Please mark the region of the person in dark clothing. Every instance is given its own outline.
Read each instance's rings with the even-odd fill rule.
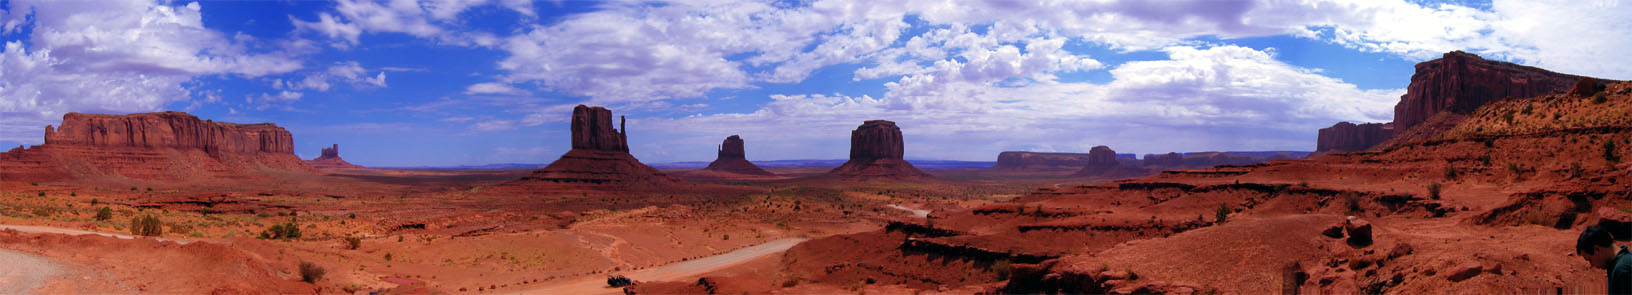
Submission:
[[[1632,252],[1625,246],[1620,247],[1618,252],[1613,249],[1613,238],[1609,231],[1601,226],[1594,225],[1586,228],[1578,239],[1575,252],[1592,266],[1598,268],[1605,269],[1608,277],[1607,294],[1632,294]]]

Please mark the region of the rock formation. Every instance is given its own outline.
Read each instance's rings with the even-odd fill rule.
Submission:
[[[591,107],[579,105],[574,108],[571,123],[572,149],[555,161],[521,180],[528,181],[541,181],[555,183],[608,184],[657,184],[675,182],[668,175],[641,163],[629,153],[625,132],[620,128],[614,129],[611,123],[611,111],[602,107]]]
[[[904,152],[902,133],[893,121],[881,120],[870,120],[865,122],[852,132],[852,143],[849,160],[842,165],[830,171],[829,175],[845,177],[869,177],[904,178],[926,177],[930,175],[923,172],[904,160],[903,156]]]
[[[994,166],[989,170],[1000,171],[1063,171],[1079,169],[1083,166],[1088,164],[1089,154],[1083,153],[1055,153],[1033,152],[1007,151],[1000,153]]]
[[[1357,125],[1349,122],[1339,122],[1331,127],[1319,129],[1317,140],[1317,147],[1316,152],[1326,153],[1333,152],[1349,152],[1365,150],[1384,141],[1393,136],[1394,126],[1390,123],[1370,123]]]
[[[45,127],[44,144],[25,149],[17,148],[0,157],[0,176],[16,179],[56,179],[98,175],[160,180],[171,180],[210,177],[241,176],[262,168],[310,172],[312,168],[293,154],[292,135],[286,130],[271,123],[239,124],[201,120],[187,113],[167,112],[114,115],[70,113],[64,115],[60,128]]]
[[[1569,92],[1570,95],[1581,97],[1590,97],[1601,91],[1605,90],[1607,85],[1611,81],[1598,79],[1587,77],[1582,77]]]
[[[1562,93],[1580,81],[1582,77],[1557,73],[1538,68],[1517,65],[1511,63],[1486,60],[1476,55],[1459,51],[1445,53],[1442,58],[1417,64],[1406,93],[1395,107],[1394,123],[1396,130],[1407,130],[1441,112],[1469,113],[1487,102],[1510,98]]]
[[[1146,174],[1148,170],[1135,166],[1121,165],[1114,150],[1106,146],[1096,146],[1090,149],[1087,163],[1078,171],[1073,175],[1078,176],[1134,176]]]
[[[1171,152],[1163,155],[1149,154],[1145,154],[1143,166],[1175,167],[1184,166],[1184,157],[1176,152]]]
[[[338,154],[338,144],[334,144],[330,147],[321,149],[321,155],[318,157],[308,161],[314,168],[325,169],[347,169],[364,168],[364,167],[352,164],[342,159]]]
[[[725,139],[718,149],[717,159],[703,169],[707,170],[752,175],[775,175],[772,173],[762,169],[745,158],[744,141],[737,135],[731,135]]]

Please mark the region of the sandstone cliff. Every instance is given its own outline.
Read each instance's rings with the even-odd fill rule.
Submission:
[[[1486,60],[1476,55],[1459,51],[1445,53],[1442,58],[1417,64],[1406,93],[1395,107],[1394,123],[1397,130],[1408,130],[1440,112],[1451,112],[1466,114],[1491,101],[1513,98],[1530,97],[1545,94],[1564,93],[1583,77],[1552,72],[1547,70],[1504,62]]]
[[[762,169],[745,158],[744,141],[737,135],[731,135],[725,139],[718,150],[717,159],[703,169],[707,170],[752,175],[774,175],[774,173]]]
[[[842,165],[832,170],[828,174],[833,176],[871,178],[875,177],[892,178],[907,178],[926,177],[930,175],[923,172],[904,160],[904,146],[901,132],[894,122],[883,120],[871,120],[865,122],[852,132],[852,143],[849,160]]]
[[[1087,163],[1073,175],[1078,176],[1126,177],[1137,176],[1148,174],[1148,170],[1141,167],[1128,165],[1121,165],[1120,161],[1117,159],[1116,152],[1107,146],[1096,146],[1090,149]]]
[[[1357,125],[1349,122],[1340,122],[1331,127],[1319,129],[1317,140],[1317,147],[1316,152],[1349,152],[1365,150],[1386,140],[1394,135],[1394,126],[1390,123],[1370,123]]]
[[[996,163],[989,170],[1000,171],[1061,171],[1076,170],[1088,164],[1089,153],[1055,153],[1033,152],[1006,151],[1000,153]]]
[[[239,124],[201,120],[195,116],[180,112],[160,112],[117,115],[66,113],[60,128],[45,127],[44,144],[25,149],[17,148],[0,156],[0,175],[10,179],[58,180],[95,176],[117,176],[140,179],[165,180],[223,177],[241,177],[265,169],[311,172],[311,167],[294,155],[292,135],[286,130],[271,123]]]

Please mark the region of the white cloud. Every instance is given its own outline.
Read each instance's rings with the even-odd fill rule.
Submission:
[[[461,45],[491,46],[497,44],[497,37],[481,32],[460,32],[457,17],[471,8],[488,5],[495,5],[509,9],[529,19],[536,16],[530,1],[520,0],[339,0],[334,14],[320,13],[317,20],[307,21],[290,16],[291,23],[300,31],[317,33],[331,39],[337,39],[333,46],[344,49],[358,44],[360,35],[364,33],[399,33]]]
[[[304,90],[315,90],[321,92],[327,92],[332,86],[331,81],[348,84],[358,88],[382,88],[388,86],[385,81],[385,72],[383,71],[372,77],[367,76],[367,71],[357,61],[348,61],[344,62],[338,62],[321,72],[308,73],[298,81],[293,80],[287,81],[276,79],[271,83],[273,87],[279,89]]]
[[[528,92],[514,87],[508,84],[492,82],[486,82],[482,83],[479,83],[468,86],[464,93],[474,95],[491,94],[514,95],[527,95]]]
[[[474,124],[469,128],[473,131],[480,132],[512,130],[517,128],[515,121],[507,120],[488,120],[486,121],[481,121]]]
[[[93,5],[77,2],[13,0],[0,22],[6,35],[25,34],[29,42],[7,41],[0,62],[0,131],[0,141],[40,142],[39,129],[58,120],[65,112],[127,113],[158,110],[170,103],[188,101],[194,92],[181,85],[199,76],[223,74],[250,77],[284,73],[299,69],[301,64],[288,55],[275,53],[254,53],[252,49],[261,42],[243,35],[231,37],[203,26],[200,3],[174,5],[142,0],[100,1]]]

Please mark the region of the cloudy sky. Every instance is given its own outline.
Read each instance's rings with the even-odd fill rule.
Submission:
[[[1632,80],[1632,4],[1619,1],[1324,1],[1320,0],[1004,1],[760,1],[608,2],[503,0],[177,1],[139,0],[0,0],[0,146],[40,144],[44,125],[59,123],[64,112],[125,113],[177,110],[220,121],[243,123],[274,122],[294,132],[298,155],[313,158],[323,146],[338,143],[349,162],[377,166],[548,163],[570,148],[567,121],[574,104],[604,105],[629,118],[630,150],[646,162],[707,161],[724,136],[742,134],[751,160],[844,158],[848,151],[848,131],[868,119],[895,120],[904,131],[908,159],[991,160],[1005,150],[1080,152],[1105,144],[1123,153],[1206,151],[1313,150],[1316,130],[1340,121],[1388,122],[1416,64],[1455,49],[1560,72]]]

